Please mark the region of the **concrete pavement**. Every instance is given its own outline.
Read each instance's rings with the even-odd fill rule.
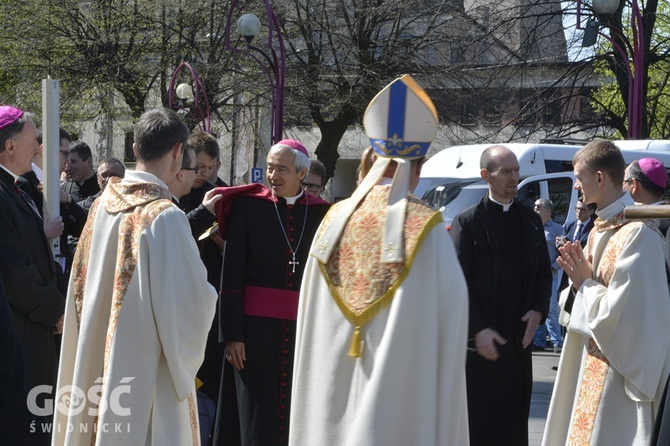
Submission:
[[[556,375],[557,372],[550,367],[557,366],[559,361],[559,354],[555,354],[550,350],[545,351],[533,352],[533,385],[529,423],[529,446],[540,446],[545,425],[549,405]]]

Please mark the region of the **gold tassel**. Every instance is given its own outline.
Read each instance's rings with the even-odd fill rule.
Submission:
[[[355,329],[350,347],[349,353],[348,353],[350,357],[362,357],[363,342],[361,339],[360,326],[356,326]]]

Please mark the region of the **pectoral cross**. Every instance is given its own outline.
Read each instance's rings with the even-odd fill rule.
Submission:
[[[299,265],[299,263],[300,262],[296,261],[296,254],[294,253],[292,253],[292,261],[289,261],[288,264],[291,265],[292,265],[292,273],[295,273],[296,265]]]

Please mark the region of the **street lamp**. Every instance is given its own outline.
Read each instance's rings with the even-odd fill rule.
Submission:
[[[230,32],[233,14],[237,1],[233,0],[229,9],[225,30],[225,45],[228,50],[246,55],[255,61],[264,72],[270,84],[272,93],[271,102],[272,117],[270,126],[271,130],[270,140],[272,145],[283,139],[284,80],[285,76],[285,52],[284,43],[278,21],[268,0],[264,0],[268,21],[268,37],[264,48],[252,45],[253,39],[259,34],[261,27],[261,20],[255,14],[245,14],[240,17],[237,23],[237,30],[245,39],[247,43],[246,49],[238,48],[231,45]]]
[[[645,51],[645,43],[642,13],[637,0],[591,0],[591,7],[595,17],[589,18],[585,27],[581,27],[581,16],[584,5],[582,0],[577,0],[577,28],[584,30],[583,46],[590,46],[595,44],[598,35],[608,40],[612,45],[615,51],[615,72],[618,80],[623,73],[616,73],[617,69],[624,70],[628,82],[627,89],[627,139],[639,139],[643,137],[644,101],[644,82],[646,70],[644,65]],[[613,14],[626,6],[630,6],[631,28],[632,42],[621,28],[612,23]],[[601,30],[602,25],[610,30],[610,34],[605,34]],[[623,90],[622,95],[626,94]]]
[[[176,111],[183,110],[194,120],[202,131],[210,133],[211,129],[210,107],[206,91],[203,85],[192,66],[186,62],[182,62],[174,72],[171,78],[169,90],[169,107]],[[194,84],[185,83],[181,83],[175,87],[179,72],[186,67]],[[174,95],[176,95],[179,101],[174,101]]]

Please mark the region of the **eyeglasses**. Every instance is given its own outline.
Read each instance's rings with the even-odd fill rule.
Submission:
[[[202,170],[200,166],[197,166],[193,168],[182,167],[181,170],[186,170],[193,171],[196,175],[200,173]]]
[[[301,182],[303,183],[301,183],[304,188],[311,192],[317,192],[321,187],[321,185],[320,184]]]

